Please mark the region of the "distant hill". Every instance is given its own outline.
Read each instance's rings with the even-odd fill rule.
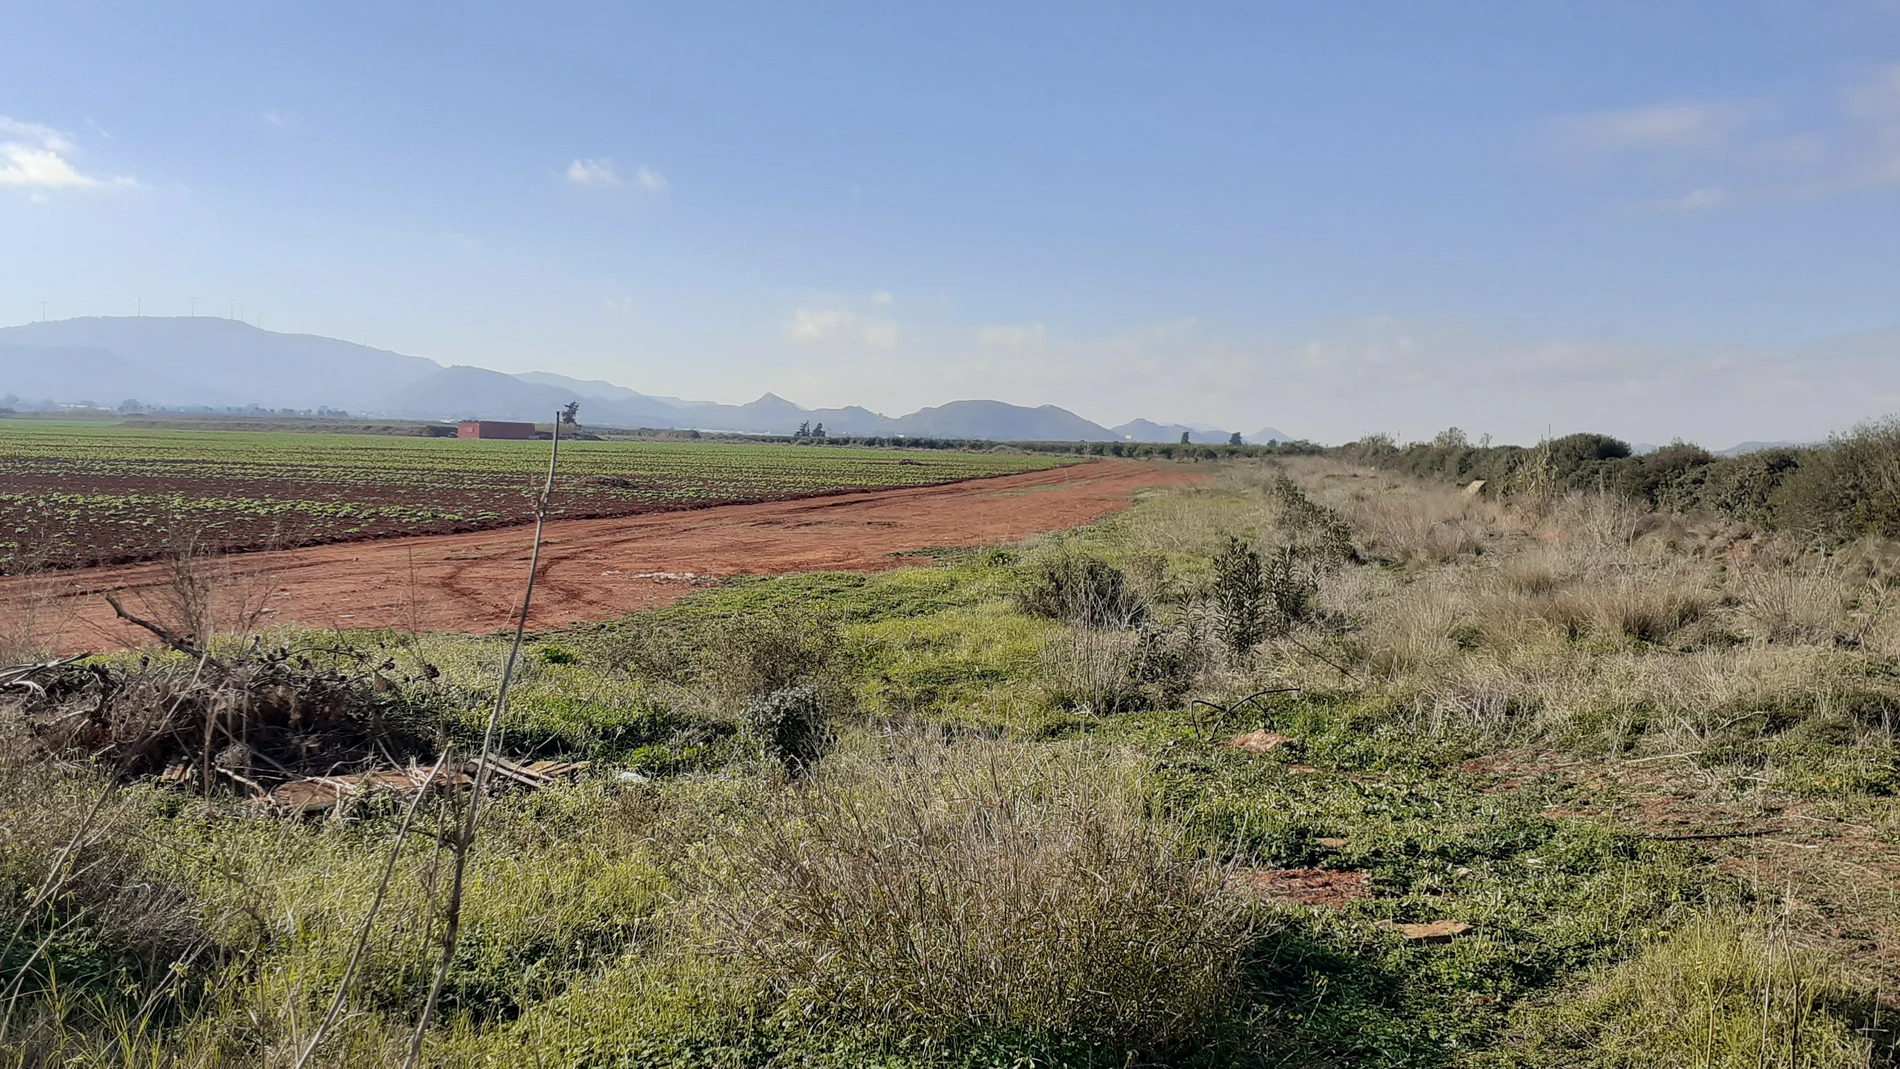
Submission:
[[[431,361],[319,336],[272,333],[240,322],[212,317],[91,317],[0,328],[0,391],[25,397],[50,396],[58,400],[92,399],[106,406],[135,398],[148,404],[254,404],[270,407],[363,409],[373,400],[397,392],[441,368]],[[90,362],[66,363],[58,353],[80,349],[96,354]]]
[[[1735,457],[1775,449],[1796,449],[1812,447],[1820,443],[1808,442],[1776,441],[1747,441],[1716,452],[1718,456]]]
[[[1230,432],[1211,427],[1176,424],[1159,424],[1146,419],[1136,419],[1112,428],[1112,432],[1121,440],[1143,443],[1179,443],[1183,433],[1187,433],[1189,442],[1193,444],[1226,444],[1231,436]]]
[[[526,383],[513,376],[477,367],[454,366],[437,370],[376,402],[378,413],[415,418],[443,418],[445,413],[455,413],[451,418],[518,419],[546,421],[557,410],[576,400],[586,403],[579,395],[559,387]]]
[[[808,409],[770,393],[736,406],[651,395],[604,380],[584,380],[541,371],[512,375],[476,367],[454,366],[329,338],[271,332],[242,322],[212,317],[92,317],[0,328],[0,397],[14,395],[24,404],[86,401],[111,408],[133,399],[149,407],[263,408],[308,411],[326,407],[359,415],[435,419],[483,418],[545,421],[566,404],[580,402],[582,423],[605,427],[673,428],[760,434],[789,434],[802,424],[822,425],[830,435],[961,438],[1003,441],[1178,442],[1184,430],[1196,444],[1226,443],[1229,433],[1203,425],[1159,424],[1141,418],[1110,429],[1054,405],[1028,407],[981,399],[959,400],[893,418],[859,407]],[[1250,443],[1286,439],[1271,429],[1246,438]]]

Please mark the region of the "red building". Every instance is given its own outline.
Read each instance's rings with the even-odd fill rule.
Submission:
[[[492,421],[480,420],[468,420],[459,422],[457,437],[463,439],[512,439],[516,440],[533,439],[536,435],[536,426],[532,423]]]

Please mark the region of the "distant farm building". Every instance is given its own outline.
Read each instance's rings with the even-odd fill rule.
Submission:
[[[534,423],[476,420],[466,420],[459,423],[457,437],[463,439],[509,439],[520,440],[536,438],[536,427]]]

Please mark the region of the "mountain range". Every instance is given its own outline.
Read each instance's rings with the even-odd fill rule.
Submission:
[[[991,400],[959,400],[893,418],[859,407],[808,409],[770,393],[736,406],[651,395],[612,383],[538,372],[513,375],[471,366],[444,366],[430,360],[325,337],[274,333],[242,322],[214,317],[89,317],[0,328],[0,399],[10,394],[18,404],[89,402],[110,407],[134,399],[147,406],[316,410],[324,407],[358,414],[424,419],[547,420],[560,407],[579,401],[582,423],[600,427],[689,429],[757,434],[789,434],[803,423],[822,424],[828,434],[982,439],[1002,441],[1110,441],[1167,442],[1226,443],[1230,432],[1203,425],[1162,424],[1142,419],[1107,428],[1054,405],[1024,407]],[[1268,426],[1244,437],[1252,444],[1287,440],[1286,434]]]

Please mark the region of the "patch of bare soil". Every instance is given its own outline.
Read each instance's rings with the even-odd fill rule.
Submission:
[[[1228,748],[1254,753],[1264,753],[1273,751],[1293,741],[1290,737],[1277,733],[1264,730],[1259,730],[1243,734],[1224,741],[1222,745]]]
[[[1317,869],[1293,869],[1267,870],[1243,870],[1235,876],[1235,883],[1242,891],[1257,898],[1275,903],[1337,909],[1348,903],[1369,897],[1366,873]]]
[[[829,571],[871,572],[930,562],[910,554],[933,548],[1000,544],[1088,523],[1128,506],[1140,490],[1202,482],[1206,475],[1179,466],[1112,460],[952,484],[607,519],[550,521],[530,627],[547,628],[609,619],[681,599],[702,583],[737,576]],[[267,578],[275,590],[262,622],[320,628],[379,628],[486,633],[509,625],[527,566],[530,541],[525,527],[259,553],[226,558],[234,578]],[[165,583],[163,564],[143,564],[62,572],[43,617],[60,621],[50,644],[66,652],[135,647],[150,637],[116,619],[101,594],[118,591],[131,602]],[[0,606],[7,603],[23,579],[0,579]]]

